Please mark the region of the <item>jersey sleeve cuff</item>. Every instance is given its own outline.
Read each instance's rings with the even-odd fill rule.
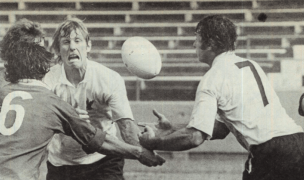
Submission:
[[[196,126],[187,125],[186,128],[193,128],[206,134],[207,135],[206,139],[209,140],[212,138],[212,133],[211,133],[206,130],[202,130],[195,127]]]
[[[87,145],[83,145],[82,147],[84,151],[88,154],[95,153],[93,152],[98,152],[105,140],[106,134],[106,133],[101,130],[102,129],[96,128],[96,132],[95,135]]]

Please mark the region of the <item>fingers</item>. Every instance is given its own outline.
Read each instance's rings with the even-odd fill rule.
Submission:
[[[148,128],[147,129],[146,127],[145,132],[143,132],[138,136],[140,145],[147,149],[151,150],[155,149],[156,144],[155,144],[153,139],[155,136],[155,135],[154,131]]]
[[[158,123],[152,123],[142,122],[138,122],[137,125],[143,127],[149,126],[152,127],[156,125]]]
[[[144,130],[144,132],[148,133],[149,134],[149,138],[151,138],[155,137],[155,133],[153,129],[149,126],[146,126]]]
[[[155,109],[153,109],[153,114],[159,119],[160,119],[164,116],[160,113]]]
[[[77,108],[75,109],[79,116],[79,118],[82,118],[80,119],[87,121],[85,122],[90,123],[88,112],[85,110],[79,109],[81,108]]]
[[[148,123],[142,122],[138,122],[137,125],[143,127],[145,127],[147,124]]]
[[[165,116],[154,109],[153,108],[153,113],[158,119],[158,126],[162,127],[161,126],[163,125],[160,125],[165,123],[166,124],[171,123],[169,121]]]
[[[156,154],[157,159],[160,165],[161,165],[167,161],[162,157],[160,155]]]
[[[89,119],[89,116],[87,115],[80,115],[79,113],[79,117],[82,119]]]
[[[164,159],[156,153],[152,151],[148,150],[144,148],[141,150],[143,150],[141,155],[139,159],[138,160],[143,164],[150,167],[153,166],[161,166],[165,161],[165,159]]]
[[[79,108],[77,108],[75,109],[77,113],[83,115],[87,115],[89,113],[85,110],[83,110]]]

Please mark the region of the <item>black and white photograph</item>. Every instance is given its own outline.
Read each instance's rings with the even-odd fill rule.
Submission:
[[[304,0],[64,0],[0,0],[0,180],[304,180]]]

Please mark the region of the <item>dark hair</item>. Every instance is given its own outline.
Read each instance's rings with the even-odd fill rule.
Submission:
[[[237,38],[236,27],[232,21],[225,17],[220,15],[212,15],[204,18],[199,22],[196,28],[196,33],[200,35],[202,39],[203,44],[207,46],[211,46],[212,50],[215,52],[219,53],[227,51],[231,51],[235,50],[235,43]]]
[[[3,38],[0,45],[1,49],[0,54],[1,59],[4,61],[4,66],[6,69],[5,75],[5,79],[10,82],[15,83],[22,79],[34,79],[41,80],[50,69],[50,63],[53,56],[52,53],[48,52],[46,49],[35,42],[37,38],[41,40],[43,37],[43,32],[40,25],[37,23],[32,22],[26,19],[22,19],[14,24],[7,32]]]

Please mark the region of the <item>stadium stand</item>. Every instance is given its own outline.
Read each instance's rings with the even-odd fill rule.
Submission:
[[[273,67],[277,67],[276,62],[282,59],[292,57],[292,46],[301,42],[304,38],[303,30],[304,22],[301,18],[304,13],[304,3],[300,1],[251,0],[184,0],[180,1],[166,0],[115,0],[111,1],[103,0],[67,0],[63,2],[59,0],[47,1],[49,0],[0,0],[0,7],[2,7],[0,13],[0,37],[4,34],[10,24],[21,18],[27,18],[41,23],[47,33],[47,45],[49,46],[52,41],[51,37],[59,22],[68,17],[77,17],[85,20],[87,26],[91,34],[93,43],[93,49],[90,54],[91,58],[95,60],[103,63],[126,76],[133,76],[125,70],[124,66],[121,62],[120,49],[122,44],[128,37],[135,36],[141,36],[145,37],[153,43],[158,49],[162,56],[164,66],[161,75],[168,76],[185,76],[202,75],[203,72],[196,70],[197,64],[195,52],[192,45],[194,39],[193,35],[196,24],[204,15],[219,13],[225,15],[235,21],[239,35],[236,52],[238,55],[256,60],[262,64],[266,61],[271,61]],[[262,13],[267,13],[267,18],[266,22],[259,22],[258,15]],[[269,71],[269,62],[264,69]],[[186,69],[192,68],[196,72],[192,72]],[[135,96],[130,99],[137,99]]]

